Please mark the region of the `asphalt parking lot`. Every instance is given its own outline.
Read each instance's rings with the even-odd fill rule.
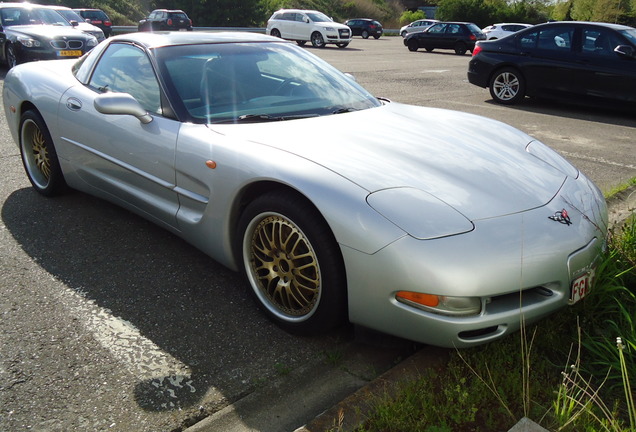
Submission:
[[[252,302],[241,279],[174,236],[128,212],[84,194],[74,193],[55,199],[46,199],[33,192],[23,171],[18,150],[8,133],[4,113],[0,113],[0,332],[0,430],[68,431],[73,430],[150,431],[177,431],[263,389],[271,390],[269,403],[274,407],[277,391],[295,383],[308,396],[297,401],[297,417],[289,417],[289,411],[270,412],[280,431],[292,430],[360,386],[364,385],[417,347],[406,342],[359,334],[349,327],[322,337],[304,338],[288,335],[267,321]],[[514,108],[493,104],[487,90],[471,86],[465,78],[469,55],[457,56],[451,51],[409,52],[398,37],[377,40],[356,38],[348,48],[307,49],[345,72],[351,73],[372,93],[398,102],[464,111],[504,121],[545,142],[574,163],[606,192],[636,175],[636,114],[630,110],[587,107],[531,99]],[[341,392],[321,401],[310,398],[315,377],[345,371]],[[244,420],[246,430],[264,430],[259,424]],[[247,413],[236,412],[236,416],[248,419]]]

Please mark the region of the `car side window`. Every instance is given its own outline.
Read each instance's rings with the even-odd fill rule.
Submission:
[[[432,26],[428,29],[428,33],[440,34],[445,32],[446,26],[448,25],[444,24],[437,24]]]
[[[524,34],[519,37],[519,43],[521,48],[524,49],[532,49],[536,48],[538,37],[538,31],[532,31],[534,32],[529,32]]]
[[[572,40],[574,32],[574,28],[568,27],[559,27],[555,28],[551,28],[546,30],[539,31],[538,48],[544,50],[559,51],[563,52],[570,51],[572,44]]]
[[[449,24],[446,29],[446,33],[453,34],[457,34],[461,33],[461,26],[457,24]]]
[[[100,92],[121,92],[130,94],[140,103],[143,108],[152,113],[161,114],[160,88],[151,64],[146,54],[138,48],[127,44],[111,44],[100,59],[89,82],[90,87]]]
[[[582,36],[582,53],[589,55],[603,57],[608,57],[615,56],[614,48],[622,43],[616,35],[609,31],[601,29],[584,29]]]

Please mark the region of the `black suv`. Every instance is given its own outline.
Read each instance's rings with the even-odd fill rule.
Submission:
[[[91,24],[95,26],[100,28],[103,32],[105,37],[108,38],[112,33],[112,23],[110,19],[105,12],[99,9],[72,9],[76,12],[84,19]]]
[[[365,39],[371,36],[378,40],[383,33],[383,28],[381,23],[375,20],[366,18],[356,18],[347,20],[344,24],[350,27],[353,36],[360,36]]]
[[[192,31],[192,23],[185,12],[178,10],[173,10],[159,9],[151,12],[149,16],[138,23],[138,31]]]
[[[420,48],[424,48],[429,52],[435,49],[453,49],[457,55],[464,55],[468,50],[473,51],[477,41],[485,40],[486,36],[476,24],[465,22],[440,22],[432,25],[423,31],[409,34],[404,40],[404,45],[408,47],[409,51],[416,51]]]

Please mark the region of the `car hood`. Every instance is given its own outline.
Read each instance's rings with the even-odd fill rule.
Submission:
[[[533,138],[505,124],[479,116],[452,111],[391,103],[381,107],[356,112],[306,119],[243,125],[210,125],[211,129],[237,140],[248,140],[291,153],[314,162],[346,178],[370,192],[393,188],[415,188],[432,195],[453,207],[471,220],[476,220],[520,212],[545,205],[555,196],[566,178],[565,174],[524,150]]]
[[[16,34],[20,33],[28,36],[37,37],[41,39],[51,39],[55,37],[61,37],[65,36],[75,38],[87,38],[88,36],[70,26],[39,25],[16,25],[18,26],[5,27],[5,32],[12,32]]]
[[[350,28],[346,25],[339,23],[331,21],[326,21],[328,22],[313,22],[314,24],[327,27],[330,27],[342,29],[346,29]]]

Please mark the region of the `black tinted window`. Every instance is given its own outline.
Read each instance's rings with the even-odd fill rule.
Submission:
[[[572,45],[572,40],[574,29],[570,27],[556,27],[554,28],[544,29],[539,32],[538,49],[558,51],[569,51]]]

